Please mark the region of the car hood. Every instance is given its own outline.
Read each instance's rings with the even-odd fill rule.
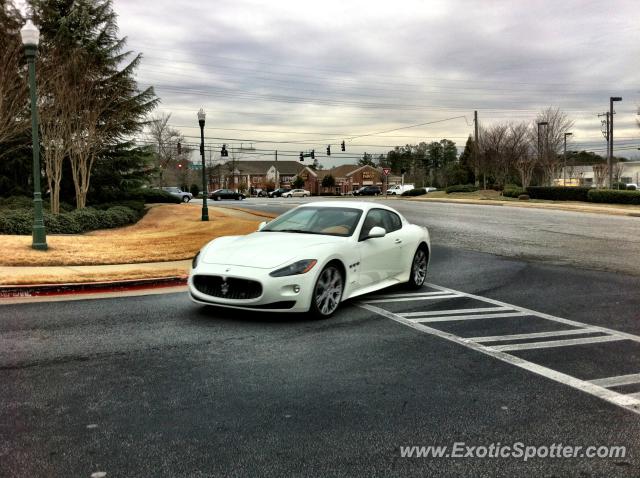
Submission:
[[[206,247],[202,260],[203,263],[253,267],[267,269],[271,269],[288,263],[296,259],[320,259],[316,257],[310,257],[314,254],[313,247],[344,242],[347,238],[334,236],[271,232],[257,232],[244,236],[226,237],[215,240]]]

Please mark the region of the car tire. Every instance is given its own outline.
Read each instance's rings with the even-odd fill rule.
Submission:
[[[322,270],[317,279],[313,289],[309,312],[312,317],[316,319],[326,319],[331,317],[337,309],[340,303],[344,289],[344,278],[342,273],[336,263],[330,263]]]
[[[416,251],[412,260],[409,281],[406,283],[409,289],[420,289],[423,285],[425,281],[428,267],[428,249],[422,244]]]
[[[182,202],[187,203],[191,200],[190,199],[188,196],[183,196],[182,198]]]

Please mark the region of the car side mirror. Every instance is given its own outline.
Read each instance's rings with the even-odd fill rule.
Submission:
[[[259,225],[257,230],[259,231],[263,229],[267,224],[267,221],[262,221]]]
[[[386,234],[386,230],[383,228],[378,226],[374,226],[369,232],[367,236],[367,239],[384,237]]]

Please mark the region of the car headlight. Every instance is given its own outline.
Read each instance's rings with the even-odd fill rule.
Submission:
[[[312,259],[307,259],[298,261],[288,266],[281,268],[270,273],[269,275],[273,277],[281,277],[293,275],[303,274],[307,272],[313,268],[316,264],[318,260]]]
[[[200,252],[200,250],[195,256],[192,261],[192,267],[194,270],[197,266],[199,258]]]

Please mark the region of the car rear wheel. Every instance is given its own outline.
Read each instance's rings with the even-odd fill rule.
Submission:
[[[330,264],[323,269],[318,278],[314,287],[311,303],[310,312],[312,316],[319,319],[323,319],[331,317],[338,308],[343,292],[343,279],[342,274],[336,265]]]
[[[422,287],[426,279],[428,259],[426,249],[423,247],[419,247],[415,253],[412,263],[409,281],[407,283],[408,288],[417,289]]]

